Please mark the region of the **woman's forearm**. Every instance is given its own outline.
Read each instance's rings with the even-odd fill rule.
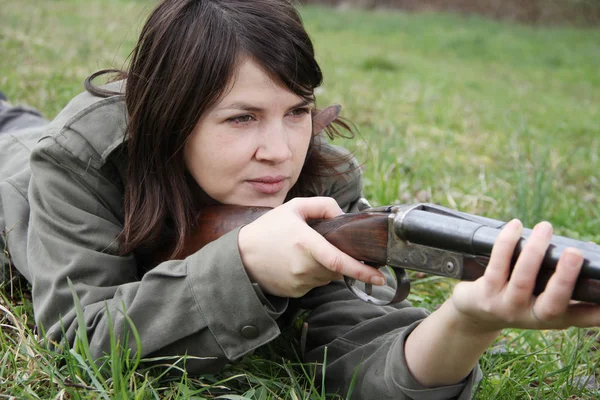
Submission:
[[[405,350],[406,362],[413,377],[422,385],[426,387],[435,387],[455,384],[463,380],[476,365],[480,357],[493,341],[500,331],[482,331],[461,319],[449,299],[441,307],[420,323],[408,337],[405,344]]]

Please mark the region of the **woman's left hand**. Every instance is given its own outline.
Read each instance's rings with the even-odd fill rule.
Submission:
[[[583,262],[582,254],[575,248],[567,248],[560,258],[556,269],[543,292],[536,297],[533,293],[537,276],[545,253],[552,237],[552,226],[547,222],[542,222],[535,226],[522,251],[511,274],[510,263],[517,243],[522,234],[522,224],[517,220],[513,220],[503,228],[493,248],[489,263],[483,276],[474,282],[462,282],[457,285],[449,302],[453,305],[461,320],[473,331],[490,332],[509,327],[533,329],[563,329],[571,326],[582,327],[600,326],[600,305],[572,301],[571,296]]]

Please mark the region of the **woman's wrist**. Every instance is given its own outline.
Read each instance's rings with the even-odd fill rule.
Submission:
[[[463,380],[475,367],[480,357],[493,341],[500,331],[480,325],[456,309],[451,300],[447,300],[441,307],[425,319],[408,337],[405,344],[405,352],[407,365],[413,377],[424,387],[436,387],[456,384]]]
[[[484,337],[490,335],[497,336],[503,328],[497,324],[493,324],[481,318],[478,318],[462,311],[456,304],[451,296],[439,309],[444,309],[448,323],[452,325],[453,330],[458,333],[465,336]]]

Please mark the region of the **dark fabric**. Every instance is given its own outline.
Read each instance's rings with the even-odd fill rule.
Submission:
[[[42,126],[47,124],[49,121],[44,118],[38,111],[32,108],[24,106],[8,106],[0,100],[0,134],[11,131]]]

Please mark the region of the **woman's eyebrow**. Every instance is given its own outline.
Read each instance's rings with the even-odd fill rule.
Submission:
[[[289,110],[305,107],[311,105],[311,106],[315,103],[312,101],[307,100],[303,100],[289,108]]]
[[[265,108],[243,102],[234,102],[234,103],[220,107],[216,108],[216,111],[231,110],[241,110],[251,112],[261,112],[265,110]],[[292,106],[287,110],[290,110],[307,106],[313,104],[312,101],[303,100],[298,103]]]
[[[216,109],[217,111],[226,110],[240,110],[257,112],[263,110],[263,108],[248,103],[240,102],[236,102],[231,104],[223,106],[224,107],[219,107]]]

